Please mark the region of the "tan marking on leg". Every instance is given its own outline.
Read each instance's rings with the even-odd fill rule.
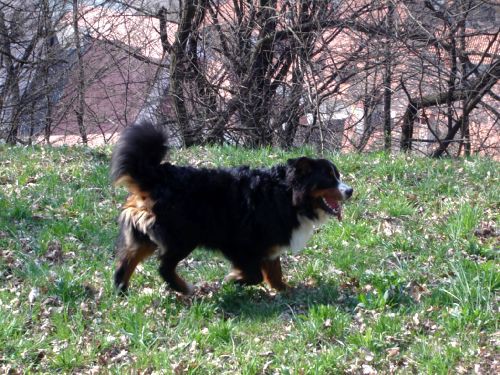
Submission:
[[[256,285],[262,282],[263,278],[261,270],[259,264],[251,264],[242,268],[234,265],[231,271],[224,279],[224,281],[233,281],[239,284],[244,285]]]
[[[153,254],[156,248],[156,246],[151,243],[146,244],[142,244],[127,248],[123,253],[117,269],[123,269],[123,275],[119,283],[127,288],[130,279],[138,264]]]
[[[224,280],[225,282],[229,282],[233,281],[240,280],[243,278],[242,273],[242,271],[236,268],[233,268],[228,275],[225,276]]]
[[[272,259],[267,259],[262,261],[261,269],[265,282],[271,287],[276,290],[281,291],[288,289],[289,287],[282,279],[283,275],[282,274],[281,262],[279,257]]]

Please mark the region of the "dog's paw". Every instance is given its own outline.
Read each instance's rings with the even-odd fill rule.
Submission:
[[[225,283],[231,282],[235,282],[243,279],[243,276],[240,270],[233,270],[228,274],[226,275],[223,281]]]
[[[187,283],[186,282],[185,288],[185,292],[182,293],[186,295],[186,296],[190,296],[194,294],[196,290],[195,286],[191,284]]]
[[[123,297],[127,296],[128,294],[128,285],[125,285],[124,283],[120,283],[116,285],[115,286],[115,292],[118,296]]]

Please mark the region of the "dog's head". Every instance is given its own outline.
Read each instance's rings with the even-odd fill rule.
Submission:
[[[335,216],[341,221],[342,206],[342,202],[350,198],[353,193],[353,189],[341,181],[339,171],[333,163],[325,159],[314,159],[306,157],[287,160],[287,178],[292,190],[293,205],[304,210],[313,212],[317,215],[323,212],[329,215]]]

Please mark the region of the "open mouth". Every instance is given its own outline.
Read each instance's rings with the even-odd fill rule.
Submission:
[[[322,197],[322,201],[324,210],[328,213],[333,216],[336,216],[339,221],[343,220],[342,219],[342,206],[340,202],[333,199],[334,198],[326,197]]]

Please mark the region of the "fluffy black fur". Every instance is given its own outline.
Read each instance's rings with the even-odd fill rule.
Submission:
[[[221,251],[232,263],[236,272],[231,277],[242,283],[251,284],[259,283],[264,278],[274,287],[282,290],[285,284],[268,279],[281,279],[281,267],[275,250],[289,246],[292,234],[301,224],[300,217],[315,221],[321,216],[328,214],[328,208],[320,195],[316,196],[312,192],[337,191],[340,181],[338,172],[331,162],[323,159],[298,158],[268,169],[252,169],[248,167],[225,169],[202,169],[185,166],[175,166],[167,162],[162,163],[166,151],[164,135],[149,123],[130,127],[125,130],[113,153],[111,177],[115,182],[126,184],[131,193],[120,218],[121,230],[119,245],[119,263],[115,278],[116,286],[123,291],[127,289],[129,279],[136,265],[159,247],[160,264],[160,274],[174,289],[183,293],[190,293],[192,288],[175,273],[176,264],[198,246]]]
[[[147,191],[154,188],[160,181],[156,170],[164,158],[167,151],[167,139],[164,133],[158,130],[150,123],[145,123],[144,126],[131,126],[124,131],[115,147],[112,158],[111,171],[111,178],[115,183],[124,176],[129,176],[138,185],[141,190]]]

